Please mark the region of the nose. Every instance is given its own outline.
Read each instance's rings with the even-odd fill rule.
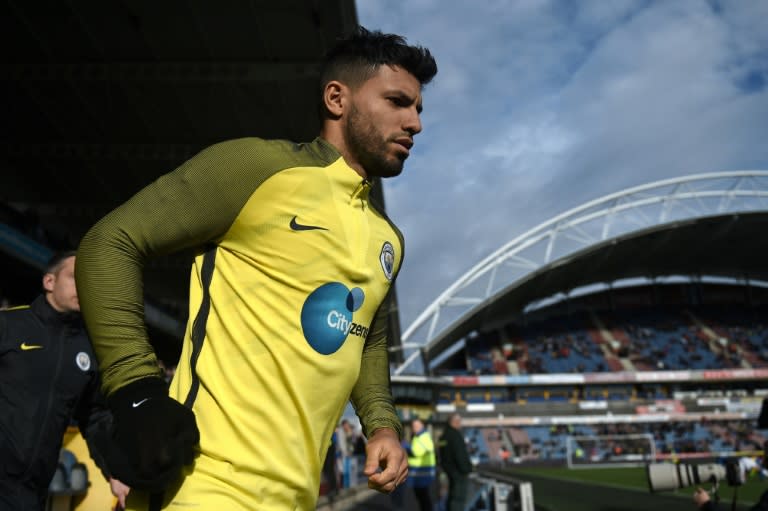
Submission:
[[[404,122],[403,129],[412,135],[422,132],[422,124],[420,118],[420,114],[415,107],[407,109],[408,113]]]

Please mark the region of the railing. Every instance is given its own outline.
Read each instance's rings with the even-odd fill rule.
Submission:
[[[470,477],[470,498],[464,511],[535,511],[532,483],[509,476],[490,471],[480,470]]]

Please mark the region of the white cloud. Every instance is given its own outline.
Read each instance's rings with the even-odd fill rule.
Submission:
[[[768,14],[768,2],[632,1],[496,1],[422,0],[409,2],[357,0],[359,18],[363,25],[405,35],[410,42],[426,45],[438,57],[439,74],[425,92],[424,133],[417,136],[415,149],[402,176],[385,184],[388,212],[406,234],[406,263],[397,286],[404,327],[461,274],[506,241],[557,214],[608,193],[660,179],[699,172],[744,169],[768,169],[768,145],[764,140],[768,127],[768,33],[763,26]]]

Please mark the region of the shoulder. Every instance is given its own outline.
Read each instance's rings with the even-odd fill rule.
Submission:
[[[0,341],[4,340],[8,333],[8,328],[19,328],[20,325],[27,325],[32,317],[32,309],[26,305],[24,306],[14,307],[0,311]]]
[[[202,189],[232,197],[238,196],[237,190],[248,193],[272,176],[282,171],[299,167],[325,167],[330,165],[340,157],[334,148],[320,139],[307,143],[297,143],[286,140],[249,137],[220,142],[204,149],[162,179],[166,179],[172,184],[185,183],[188,187]]]
[[[450,432],[451,438],[454,440],[459,441],[459,440],[463,442],[464,438],[464,437],[463,433],[457,430],[451,428]]]
[[[212,145],[202,151],[197,157],[228,160],[232,158],[249,166],[268,167],[275,171],[296,166],[325,166],[338,159],[339,155],[328,143],[319,139],[306,143],[299,143],[282,139],[263,139],[256,136],[225,141]]]
[[[0,310],[0,324],[21,320],[30,317],[33,312],[29,305],[25,305],[8,308],[9,309]]]

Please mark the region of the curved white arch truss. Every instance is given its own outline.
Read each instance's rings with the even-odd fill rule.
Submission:
[[[398,376],[421,355],[419,348],[429,345],[440,333],[503,289],[546,265],[592,245],[648,228],[674,222],[729,213],[768,211],[768,171],[736,171],[699,174],[664,180],[626,189],[594,200],[572,209],[536,226],[505,244],[470,269],[437,297],[402,334],[403,350],[413,350],[395,371]]]

